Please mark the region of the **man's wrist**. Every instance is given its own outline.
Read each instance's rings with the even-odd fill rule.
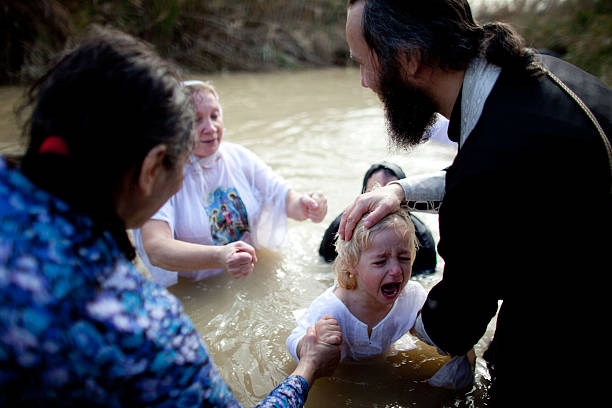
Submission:
[[[393,193],[395,194],[401,204],[406,202],[405,192],[403,187],[399,181],[395,180],[390,182],[386,185],[393,189]]]

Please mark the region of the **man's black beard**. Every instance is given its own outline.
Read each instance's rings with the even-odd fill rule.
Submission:
[[[395,147],[407,149],[427,140],[429,136],[427,131],[436,121],[436,108],[434,102],[426,93],[403,80],[397,69],[391,67],[381,74],[379,82],[380,96],[384,106],[390,145]]]

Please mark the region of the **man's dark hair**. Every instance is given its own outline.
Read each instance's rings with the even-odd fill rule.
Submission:
[[[530,73],[538,71],[534,58],[535,54],[531,49],[525,47],[522,39],[509,25],[498,22],[480,25],[474,19],[467,0],[434,0],[418,1],[396,0],[348,0],[349,7],[361,1],[364,1],[363,32],[365,40],[369,46],[377,55],[383,67],[397,66],[401,54],[408,56],[416,52],[420,52],[423,64],[436,65],[445,70],[464,70],[474,58],[481,56],[490,62],[503,68]]]

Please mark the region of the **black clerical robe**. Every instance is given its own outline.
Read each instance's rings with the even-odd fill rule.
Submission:
[[[576,103],[547,76],[527,79],[503,69],[484,106],[481,116],[447,172],[445,197],[439,212],[440,234],[439,252],[445,263],[443,280],[431,290],[422,313],[424,327],[435,344],[451,354],[463,354],[476,344],[499,309],[494,339],[487,354],[492,366],[495,401],[501,405],[528,402],[536,395],[544,401],[589,395],[591,379],[600,375],[592,370],[600,360],[595,354],[584,356],[583,352],[597,350],[609,304],[603,278],[612,271],[610,204],[611,172],[604,144],[592,123]],[[542,56],[543,64],[565,82],[590,108],[609,137],[612,133],[612,91],[597,79],[574,66],[552,57]],[[449,136],[458,140],[461,105],[457,103],[451,117]]]

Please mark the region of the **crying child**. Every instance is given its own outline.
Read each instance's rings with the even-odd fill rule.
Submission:
[[[315,299],[305,313],[298,320],[298,324],[286,341],[287,348],[295,360],[299,362],[301,342],[309,326],[314,326],[318,336],[324,336],[328,327],[337,328],[338,324],[342,332],[341,359],[358,360],[382,354],[413,328],[417,317],[427,297],[426,292],[420,283],[410,280],[412,268],[418,245],[413,224],[407,211],[401,208],[387,216],[370,228],[365,227],[362,219],[356,226],[351,240],[347,241],[337,238],[336,247],[338,255],[333,266],[336,277],[336,283]],[[447,388],[456,388],[471,384],[469,380],[474,378],[470,367],[461,374],[469,379],[455,384],[452,378],[441,385]],[[448,379],[450,373],[438,373]]]

